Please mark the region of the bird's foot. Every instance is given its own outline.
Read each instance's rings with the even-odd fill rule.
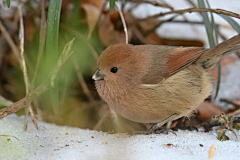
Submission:
[[[172,130],[177,131],[178,129],[185,130],[193,131],[194,130],[198,131],[198,128],[194,126],[186,126],[176,127],[178,126],[174,127],[173,126]]]
[[[182,120],[180,120],[175,127],[172,128],[172,130],[177,131],[178,129],[185,130],[193,131],[194,130],[198,131],[198,128],[194,126],[190,125],[187,126],[183,124],[185,123],[182,122]]]
[[[177,137],[177,134],[173,131],[171,129],[165,128],[159,128],[161,127],[157,124],[153,126],[148,130],[146,131],[138,131],[131,134],[129,135],[137,135],[142,134],[142,135],[157,134],[168,134],[170,132],[176,135]]]
[[[160,128],[156,130],[152,133],[159,134],[168,134],[170,132],[177,136],[177,135],[172,129],[168,128]]]

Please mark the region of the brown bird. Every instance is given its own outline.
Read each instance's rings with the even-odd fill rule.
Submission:
[[[212,86],[210,71],[221,61],[226,53],[240,49],[240,34],[211,49],[207,49],[196,47],[181,47],[154,45],[141,45],[117,44],[109,47],[103,51],[99,58],[96,71],[92,77],[95,81],[96,88],[100,96],[116,113],[129,120],[141,123],[158,123],[147,132],[152,133],[166,123],[184,116],[189,117],[194,110],[211,94]]]

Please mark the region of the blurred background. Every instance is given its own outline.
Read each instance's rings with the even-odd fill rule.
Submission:
[[[15,102],[26,96],[26,85],[24,78],[23,70],[19,62],[19,56],[21,52],[21,43],[24,38],[24,54],[27,70],[27,77],[29,81],[29,92],[31,92],[45,80],[63,49],[66,43],[75,38],[72,48],[73,54],[62,67],[58,75],[56,84],[58,89],[55,93],[58,98],[58,114],[53,113],[52,92],[48,91],[34,100],[31,106],[37,119],[51,123],[82,128],[86,128],[104,131],[110,131],[114,130],[116,125],[114,120],[115,114],[110,111],[106,103],[101,100],[95,89],[94,82],[91,77],[95,70],[98,56],[106,47],[118,43],[125,43],[125,33],[123,29],[123,23],[116,8],[111,15],[109,8],[109,2],[105,0],[65,0],[59,1],[55,0],[11,0],[9,9],[5,0],[0,0],[0,95],[10,101]],[[118,6],[122,10],[128,31],[129,43],[137,45],[147,44],[185,46],[210,47],[203,17],[199,12],[179,14],[170,13],[165,15],[158,14],[182,9],[193,8],[198,8],[198,0],[182,0],[177,1],[163,0],[155,1],[135,0],[117,1]],[[217,103],[214,105],[211,97],[201,105],[195,119],[190,122],[185,122],[188,124],[197,125],[209,119],[220,112],[231,113],[239,108],[239,96],[240,85],[236,84],[239,88],[238,93],[232,93],[235,95],[234,99],[230,99],[222,105]],[[208,14],[208,17],[216,24],[212,34],[216,33],[218,42],[223,41],[237,34],[239,27],[240,20],[236,18],[224,18],[216,14]],[[240,1],[230,0],[226,3],[226,0],[209,0],[209,4],[205,0],[206,7],[214,9],[219,8],[240,14]],[[224,60],[222,64],[223,68],[230,64],[235,63],[239,60],[239,53],[232,55]],[[126,130],[149,128],[150,125],[143,125],[139,128],[137,124],[133,124],[126,120],[127,124]],[[59,25],[50,24],[51,15],[61,18]],[[23,20],[24,37],[18,36],[21,32],[21,16]],[[16,113],[24,116],[25,111],[22,109]],[[216,68],[213,73],[217,81],[218,72]],[[51,40],[50,40],[56,32],[60,34]],[[7,107],[0,100],[1,108]],[[60,7],[60,10],[56,10],[57,3]],[[230,108],[223,107],[231,104]]]

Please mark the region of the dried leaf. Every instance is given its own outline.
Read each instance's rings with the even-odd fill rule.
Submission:
[[[199,114],[202,116],[203,120],[207,120],[211,119],[212,116],[218,115],[222,112],[223,112],[222,110],[211,103],[207,101],[205,101],[199,105],[198,110]]]
[[[100,9],[97,7],[91,4],[83,4],[82,7],[85,11],[86,13],[87,22],[89,29],[89,36],[90,36],[98,20],[98,18],[101,13],[101,9]]]
[[[215,153],[216,148],[215,145],[215,144],[211,146],[209,150],[209,154],[208,159],[212,159]]]
[[[237,106],[240,106],[240,100],[235,100],[237,101],[233,101],[233,104]]]
[[[177,147],[177,145],[176,145],[169,143],[165,145],[168,147]]]
[[[96,7],[101,10],[103,6],[106,1],[107,0],[81,0],[81,4],[83,5],[88,4]]]
[[[222,70],[228,66],[230,64],[236,61],[237,59],[238,58],[231,57],[227,57],[221,61],[221,66]],[[217,80],[218,74],[218,67],[215,67],[211,72],[212,74],[215,78],[215,80]]]
[[[223,141],[230,140],[230,139],[226,134],[225,135],[226,131],[222,130],[218,132],[218,135],[217,139],[221,141]]]
[[[240,130],[240,124],[236,123],[233,123],[233,128],[239,130]]]
[[[107,141],[103,141],[102,144],[107,145],[109,143]]]
[[[104,15],[103,14],[103,19],[100,24],[99,29],[99,37],[102,42],[105,46],[108,46],[119,43],[125,43],[125,34],[123,30],[121,31],[115,30],[114,24],[111,21],[111,17],[109,12]]]

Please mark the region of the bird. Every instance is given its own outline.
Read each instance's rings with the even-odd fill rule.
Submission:
[[[96,89],[101,98],[119,115],[131,121],[142,123],[155,123],[155,125],[146,132],[150,134],[155,132],[165,124],[182,117],[191,117],[193,113],[202,102],[211,94],[213,86],[211,71],[226,55],[240,49],[240,34],[239,34],[222,43],[211,49],[207,49],[200,47],[183,47],[160,45],[136,45],[119,43],[108,47],[100,54],[97,64],[97,68],[92,78],[95,82]]]

